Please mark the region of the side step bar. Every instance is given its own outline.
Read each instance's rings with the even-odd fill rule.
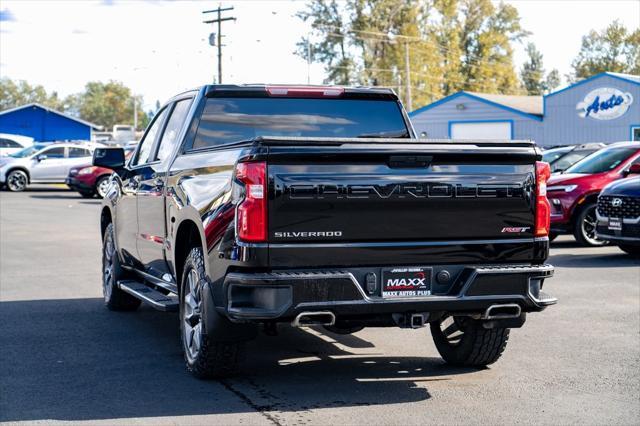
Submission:
[[[118,287],[122,290],[131,295],[150,305],[156,309],[163,311],[177,311],[179,304],[177,298],[162,294],[162,293],[140,282],[131,280],[124,280],[122,281],[118,281]]]

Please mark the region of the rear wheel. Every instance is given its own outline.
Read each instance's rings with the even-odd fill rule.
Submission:
[[[125,278],[125,271],[121,268],[115,246],[113,223],[110,223],[105,230],[103,244],[102,269],[102,280],[104,303],[108,309],[116,311],[131,311],[137,309],[141,301],[117,287],[117,282]]]
[[[640,256],[640,246],[623,244],[618,247],[623,251],[633,256]]]
[[[206,278],[204,267],[204,259],[201,248],[193,248],[186,259],[181,283],[180,302],[180,321],[181,341],[187,368],[192,374],[199,378],[212,378],[229,376],[236,372],[241,355],[243,346],[242,342],[225,342],[215,341],[205,328],[207,312],[203,308],[203,291],[207,291]]]
[[[443,359],[449,364],[461,366],[470,366],[481,367],[497,362],[506,347],[509,335],[509,329],[501,328],[485,329],[481,322],[468,317],[447,316],[440,320],[430,324],[432,336],[436,347]]]
[[[100,198],[104,198],[107,192],[109,185],[109,181],[110,177],[108,176],[103,176],[98,179],[95,185],[95,192],[98,196]]]
[[[576,218],[574,226],[574,236],[576,240],[580,245],[588,247],[601,246],[609,244],[609,242],[598,238],[596,235],[596,227],[597,223],[596,210],[597,205],[595,203],[591,203],[584,206],[579,212]]]
[[[25,190],[28,184],[28,177],[26,173],[22,170],[12,170],[7,176],[6,184],[8,189],[13,192],[20,192]]]

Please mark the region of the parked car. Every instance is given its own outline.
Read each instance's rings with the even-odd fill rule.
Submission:
[[[590,144],[573,145],[549,149],[543,152],[543,161],[550,164],[552,173],[559,173],[564,171],[574,164],[591,154],[606,146],[604,143],[588,143]]]
[[[102,205],[100,220],[103,242],[102,271],[104,302],[111,310],[135,310],[142,301],[160,310],[178,310],[182,348],[188,369],[198,377],[214,377],[234,372],[245,340],[253,338],[260,325],[273,332],[278,322],[298,327],[317,325],[345,335],[366,327],[391,326],[416,329],[429,324],[436,348],[447,363],[480,367],[497,361],[506,346],[510,328],[523,326],[527,313],[541,311],[557,300],[540,290],[554,268],[547,264],[550,205],[544,193],[550,170],[534,142],[419,141],[394,91],[378,88],[305,87],[212,85],[178,95],[158,111],[129,162],[125,162],[122,148],[99,148],[94,155],[94,166],[117,169]]]
[[[616,181],[604,187],[598,198],[598,206],[596,212],[598,222],[597,227],[597,238],[608,241],[619,246],[621,250],[636,256],[640,255],[640,163],[631,165],[628,172],[631,177]]]
[[[95,196],[102,198],[105,196],[109,183],[109,179],[113,172],[113,169],[89,165],[83,165],[71,168],[65,182],[71,189],[79,192],[82,197],[87,198],[91,198]],[[127,160],[133,150],[125,149]]]
[[[548,182],[547,195],[551,204],[551,226],[552,238],[557,235],[566,233],[573,234],[577,242],[584,246],[598,246],[607,244],[607,241],[599,239],[596,234],[596,213],[597,197],[603,187],[614,181],[625,177],[631,165],[640,161],[640,142],[622,142],[613,144],[594,153],[567,169],[563,174],[552,176]]]
[[[17,152],[21,150],[34,144],[34,139],[30,137],[20,135],[0,133],[0,157],[9,155]]]
[[[30,183],[64,183],[71,167],[90,163],[96,144],[60,143],[54,143],[41,148],[34,146],[28,147],[7,157],[0,158],[0,186],[6,185],[10,191],[23,191]]]

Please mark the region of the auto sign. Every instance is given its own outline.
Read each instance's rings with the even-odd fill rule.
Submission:
[[[584,118],[588,117],[600,120],[609,120],[618,118],[626,113],[633,102],[633,97],[629,92],[625,93],[617,89],[604,87],[596,89],[588,93],[585,97],[583,101],[577,103],[576,108],[580,117]]]

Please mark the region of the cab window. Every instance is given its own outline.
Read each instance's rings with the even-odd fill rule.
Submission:
[[[167,108],[165,108],[155,115],[153,122],[139,144],[139,148],[131,165],[135,166],[146,163],[151,153],[155,141],[158,134],[159,133],[167,115]]]
[[[191,104],[192,99],[186,99],[177,102],[172,112],[162,136],[156,158],[157,160],[164,161],[169,158],[178,142],[178,136],[183,127],[185,121]]]

